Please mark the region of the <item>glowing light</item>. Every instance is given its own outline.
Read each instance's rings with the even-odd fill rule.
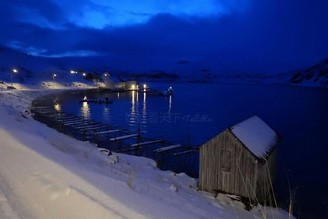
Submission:
[[[13,87],[13,73],[17,73],[19,71],[15,68],[13,68],[11,74],[11,83],[12,85],[11,86]]]
[[[54,82],[55,78],[56,76],[57,78],[57,74],[53,74],[52,78]]]
[[[84,78],[86,75],[86,73],[83,73]]]
[[[133,84],[132,86],[131,84],[131,89],[134,90],[135,90],[136,86]]]
[[[54,105],[54,109],[57,111],[61,111],[61,105],[58,103],[57,103]]]
[[[87,96],[84,96],[83,100],[87,100]]]
[[[73,74],[77,74],[77,71],[71,70],[70,73]]]
[[[145,83],[143,86],[144,89],[147,89],[147,85]]]

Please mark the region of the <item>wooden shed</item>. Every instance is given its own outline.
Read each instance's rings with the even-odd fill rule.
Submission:
[[[220,192],[224,193],[237,195],[251,200],[252,202],[272,205],[272,200],[273,189],[272,184],[274,176],[275,156],[276,152],[275,148],[278,143],[279,138],[275,131],[271,129],[268,125],[257,116],[253,116],[242,122],[227,129],[204,144],[200,148],[200,162],[199,185],[201,190],[207,191],[212,193],[216,193]]]

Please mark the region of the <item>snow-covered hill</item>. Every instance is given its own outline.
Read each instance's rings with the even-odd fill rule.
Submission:
[[[0,74],[11,73],[12,68],[16,68],[20,71],[18,77],[23,78],[27,78],[40,77],[45,78],[53,73],[61,71],[60,69],[52,63],[47,58],[37,57],[32,56],[7,47],[0,46]]]
[[[168,171],[162,171],[156,168],[156,163],[150,159],[114,153],[114,157],[106,156],[99,151],[96,146],[87,142],[82,142],[62,134],[34,120],[30,114],[31,101],[38,96],[53,92],[60,92],[62,88],[71,89],[77,84],[71,84],[72,78],[80,75],[69,75],[66,70],[62,70],[46,58],[33,57],[7,48],[2,48],[0,52],[0,150],[0,219],[17,218],[134,218],[239,218],[249,219],[253,218],[286,219],[291,217],[285,211],[268,207],[258,206],[251,211],[244,210],[243,204],[239,202],[222,195],[215,197],[211,194],[198,191],[196,179],[191,178],[184,174],[178,174]],[[13,84],[16,89],[10,90],[6,89],[11,83],[11,76],[13,76]],[[58,74],[58,78],[50,78],[53,71]],[[12,69],[17,67],[18,73],[13,75]],[[86,83],[79,82],[81,86],[88,87]]]
[[[307,69],[303,71],[299,71],[297,72],[291,77],[290,82],[293,84],[306,86],[323,87],[328,87],[328,59],[327,59],[315,65],[310,67]]]
[[[42,57],[38,57],[32,56],[28,54],[22,53],[16,50],[1,46],[0,47],[0,81],[5,87],[13,85],[16,88],[57,88],[84,87],[89,87],[93,85],[92,81],[87,81],[82,74],[70,74],[69,66],[57,64],[55,59]]]
[[[256,218],[289,218],[288,214],[282,210],[259,206],[247,212],[242,204],[222,195],[218,197],[197,190],[197,181],[184,174],[175,174],[171,172],[158,170],[154,161],[149,159],[121,154],[113,154],[119,158],[106,156],[97,150],[96,146],[86,142],[81,142],[56,131],[34,120],[31,116],[29,110],[32,99],[43,94],[49,93],[49,90],[42,89],[34,90],[19,90],[3,90],[0,94],[0,144],[1,148],[0,159],[0,218],[4,219],[11,218],[155,218],[239,218],[247,219]]]

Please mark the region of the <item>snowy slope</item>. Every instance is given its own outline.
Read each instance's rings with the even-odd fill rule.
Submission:
[[[14,79],[24,80],[25,79],[43,79],[49,77],[51,78],[51,74],[61,71],[58,67],[51,63],[51,61],[45,58],[40,57],[36,57],[26,54],[20,52],[6,47],[0,46],[0,75],[9,79],[12,68],[18,68],[19,72]]]
[[[29,113],[29,107],[33,98],[45,94],[75,87],[91,87],[88,83],[80,78],[74,78],[65,71],[53,64],[48,59],[30,56],[7,48],[0,48],[0,55],[0,166],[0,218],[128,218],[258,218],[288,218],[288,214],[283,211],[267,207],[258,206],[250,212],[246,211],[241,203],[222,195],[218,197],[197,190],[197,180],[182,174],[160,171],[153,160],[121,154],[116,154],[120,161],[114,164],[113,157],[108,157],[98,151],[95,145],[73,139],[33,120]],[[20,69],[18,74],[13,76],[13,84],[16,90],[8,90],[7,86],[11,85],[11,72],[13,67]],[[51,78],[54,71],[59,75],[55,81]]]
[[[294,73],[290,80],[291,83],[296,85],[300,85],[318,87],[328,87],[328,59],[327,59],[323,61],[313,66],[312,66],[305,70]]]
[[[89,143],[77,141],[33,120],[29,114],[28,107],[34,97],[50,92],[46,90],[13,90],[11,91],[2,91],[0,95],[0,144],[1,148],[0,159],[0,218],[247,218],[288,218],[288,214],[284,211],[258,206],[250,212],[243,209],[243,205],[224,196],[216,198],[209,194],[197,191],[196,180],[182,174],[160,171],[153,160],[121,154],[117,154],[120,161],[114,165],[110,157],[101,154],[95,146]]]

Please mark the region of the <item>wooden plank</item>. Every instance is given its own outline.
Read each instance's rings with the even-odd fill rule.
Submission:
[[[56,111],[37,111],[34,113],[38,113],[43,115],[56,114]]]
[[[183,146],[180,144],[174,144],[176,145],[172,145],[160,148],[153,151],[154,152],[162,152],[170,150],[181,147]]]
[[[34,106],[30,109],[34,110],[37,109],[50,109],[50,107],[48,106]]]
[[[182,152],[174,153],[171,155],[176,156],[177,156],[189,153],[195,152],[195,150],[193,149],[191,150],[184,151]]]
[[[108,128],[105,126],[99,126],[97,127],[96,125],[95,127],[85,128],[85,131],[86,130],[89,131],[94,130]],[[80,130],[84,130],[84,129],[83,129]]]
[[[101,125],[91,124],[89,125],[83,125],[79,127],[72,127],[78,130],[91,130],[95,128],[97,129],[98,128],[103,127]]]
[[[73,116],[57,116],[59,117],[58,120],[59,121],[65,121],[63,122],[68,121],[74,121],[78,119],[80,120],[84,120],[81,118],[80,118]]]
[[[55,114],[49,114],[48,117],[52,118],[56,118],[58,116]]]
[[[112,130],[103,131],[97,132],[90,132],[90,134],[102,135],[118,132],[122,130],[118,129],[114,129]]]
[[[163,142],[163,140],[154,140],[152,141],[144,142],[133,144],[130,146],[132,147],[145,146],[146,145],[158,143]]]
[[[127,135],[111,138],[110,137],[110,141],[114,141],[121,140],[129,138],[137,137],[139,135],[137,134],[129,134],[131,135]]]
[[[71,120],[67,122],[63,122],[63,124],[68,126],[73,125],[88,125],[88,122],[87,121],[75,120]]]

